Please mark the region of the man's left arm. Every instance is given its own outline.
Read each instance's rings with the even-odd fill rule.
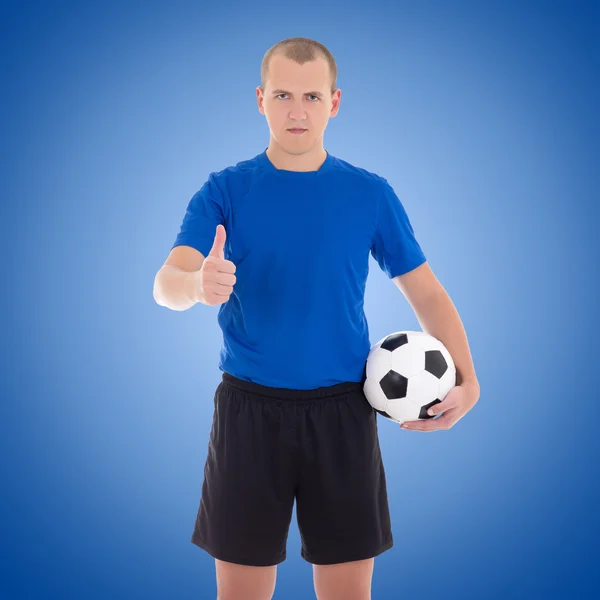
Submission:
[[[455,364],[457,375],[456,385],[450,390],[442,402],[431,407],[428,412],[435,415],[443,413],[439,418],[404,422],[401,428],[425,431],[449,429],[471,409],[479,399],[480,390],[473,363],[465,330],[459,315],[451,299],[429,266],[427,261],[412,270],[392,278],[411,306],[424,332],[440,340],[448,350]]]

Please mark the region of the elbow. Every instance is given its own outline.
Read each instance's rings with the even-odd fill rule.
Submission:
[[[159,270],[156,275],[154,279],[153,286],[153,298],[156,303],[160,306],[167,306],[163,298],[161,291],[161,284],[160,277],[161,271]]]
[[[172,310],[182,312],[194,305],[187,298],[183,298],[177,289],[173,290],[173,286],[177,287],[177,281],[174,282],[172,277],[169,276],[169,270],[161,269],[155,276],[153,287],[153,297],[155,301],[159,306],[163,306]]]

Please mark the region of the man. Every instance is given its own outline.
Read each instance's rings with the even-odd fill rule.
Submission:
[[[199,302],[213,306],[219,304],[218,320],[225,337],[219,367],[224,373],[214,397],[215,410],[201,500],[191,541],[215,558],[218,599],[270,599],[274,593],[277,564],[285,560],[287,534],[295,499],[302,542],[301,556],[313,564],[314,586],[319,600],[369,600],[375,557],[393,546],[385,477],[378,440],[376,414],[362,392],[364,369],[370,345],[362,306],[370,252],[402,292],[415,311],[424,330],[445,343],[457,367],[459,383],[435,409],[440,419],[409,422],[406,428],[424,431],[449,428],[474,405],[480,395],[464,329],[454,306],[430,268],[400,201],[385,179],[333,156],[323,148],[323,135],[328,122],[339,110],[341,91],[335,87],[337,74],[334,58],[322,44],[305,38],[292,38],[276,44],[264,56],[257,96],[259,111],[266,116],[270,131],[269,146],[261,154],[211,175],[190,202],[171,253],[155,280],[156,302],[181,311]]]

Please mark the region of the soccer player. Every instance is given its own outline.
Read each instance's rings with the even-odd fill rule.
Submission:
[[[431,270],[401,202],[386,179],[334,156],[324,149],[323,136],[329,119],[338,113],[342,91],[336,88],[336,61],[324,45],[306,38],[290,38],[277,43],[264,55],[257,95],[258,111],[266,117],[270,132],[269,146],[260,154],[210,175],[199,191],[192,196],[171,252],[155,279],[155,301],[174,310],[185,310],[197,303],[219,307],[217,320],[225,338],[218,365],[223,374],[214,396],[214,413],[199,507],[191,541],[215,558],[218,600],[270,600],[274,594],[277,564],[285,560],[288,530],[295,500],[303,558],[313,565],[314,587],[319,600],[370,600],[374,558],[393,546],[385,476],[378,439],[376,413],[362,391],[370,343],[363,305],[370,253],[413,307],[424,331],[441,340],[452,355],[460,381],[434,410],[441,418],[406,423],[406,428],[427,431],[449,428],[477,402],[479,391],[464,329],[451,300]]]

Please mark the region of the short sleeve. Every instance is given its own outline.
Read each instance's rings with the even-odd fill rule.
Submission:
[[[409,272],[427,260],[425,255],[416,238],[408,216],[400,200],[387,180],[383,179],[381,192],[378,196],[378,212],[375,231],[372,242],[371,253],[383,271],[391,278]]]
[[[211,173],[208,179],[198,192],[194,194],[189,202],[178,234],[172,248],[181,245],[187,245],[197,249],[205,258],[213,247],[217,224],[224,224],[224,206],[222,193],[216,182],[215,174]]]

